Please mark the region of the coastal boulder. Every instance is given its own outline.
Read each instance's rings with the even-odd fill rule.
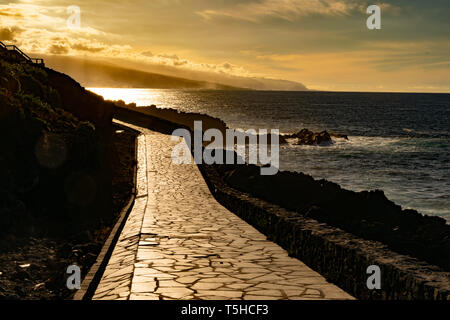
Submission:
[[[332,137],[339,138],[347,140],[349,140],[347,135],[343,134],[333,133],[330,132],[330,134]]]
[[[284,135],[280,136],[284,142],[287,139],[296,139],[293,143],[295,145],[325,145],[333,143],[332,137],[348,140],[348,136],[343,134],[339,134],[333,133],[326,131],[318,132],[314,132],[306,128],[301,130],[296,133]]]
[[[319,132],[317,133],[307,129],[303,129],[293,135],[293,138],[296,138],[295,145],[310,145],[331,144],[332,142],[331,135],[326,131]]]

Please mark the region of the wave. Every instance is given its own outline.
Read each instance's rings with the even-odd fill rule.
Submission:
[[[319,148],[334,149],[357,149],[369,151],[372,150],[382,150],[396,152],[426,152],[431,150],[442,151],[450,148],[450,139],[446,138],[428,138],[406,137],[379,137],[357,136],[349,136],[348,140],[341,138],[333,138],[333,143],[318,146],[298,145],[295,144],[295,139],[287,139],[288,144],[287,147],[292,148],[315,149]]]
[[[450,138],[450,133],[449,131],[441,130],[424,131],[416,130],[408,128],[402,128],[402,131],[407,133],[410,136],[417,137],[421,137],[428,138],[426,137],[433,138]]]

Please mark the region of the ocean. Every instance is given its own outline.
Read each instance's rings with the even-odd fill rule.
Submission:
[[[325,146],[306,146],[282,145],[280,151],[280,170],[298,171],[335,182],[347,189],[356,191],[382,189],[389,199],[405,208],[415,209],[424,214],[440,216],[450,221],[450,94],[369,93],[304,92],[181,90],[90,88],[90,90],[112,100],[122,100],[128,103],[134,102],[139,106],[155,105],[161,108],[174,108],[182,111],[204,113],[224,120],[231,129],[278,129],[283,133],[293,133],[305,128],[315,131],[325,130],[348,135],[350,140],[336,139],[334,144]]]

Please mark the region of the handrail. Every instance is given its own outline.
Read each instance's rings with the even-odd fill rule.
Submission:
[[[6,46],[8,50],[11,50],[19,52],[23,57],[30,61],[32,59],[17,47],[18,46],[12,45],[8,45]],[[11,48],[13,49],[8,49]]]
[[[6,45],[0,41],[0,46],[10,51],[14,51],[17,52],[24,58],[29,62],[39,65],[44,65],[44,60],[41,58],[32,58],[30,57],[21,50],[15,45]]]

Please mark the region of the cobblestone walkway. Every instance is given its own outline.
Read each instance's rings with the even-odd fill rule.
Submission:
[[[138,194],[133,208],[93,299],[122,300],[133,299],[263,299],[352,299],[352,297],[336,286],[327,282],[322,276],[309,268],[299,260],[287,256],[287,252],[273,242],[267,240],[264,235],[219,204],[212,196],[197,166],[172,164],[171,157],[172,147],[178,142],[172,142],[171,137],[142,128],[138,128],[143,134],[138,139]]]

